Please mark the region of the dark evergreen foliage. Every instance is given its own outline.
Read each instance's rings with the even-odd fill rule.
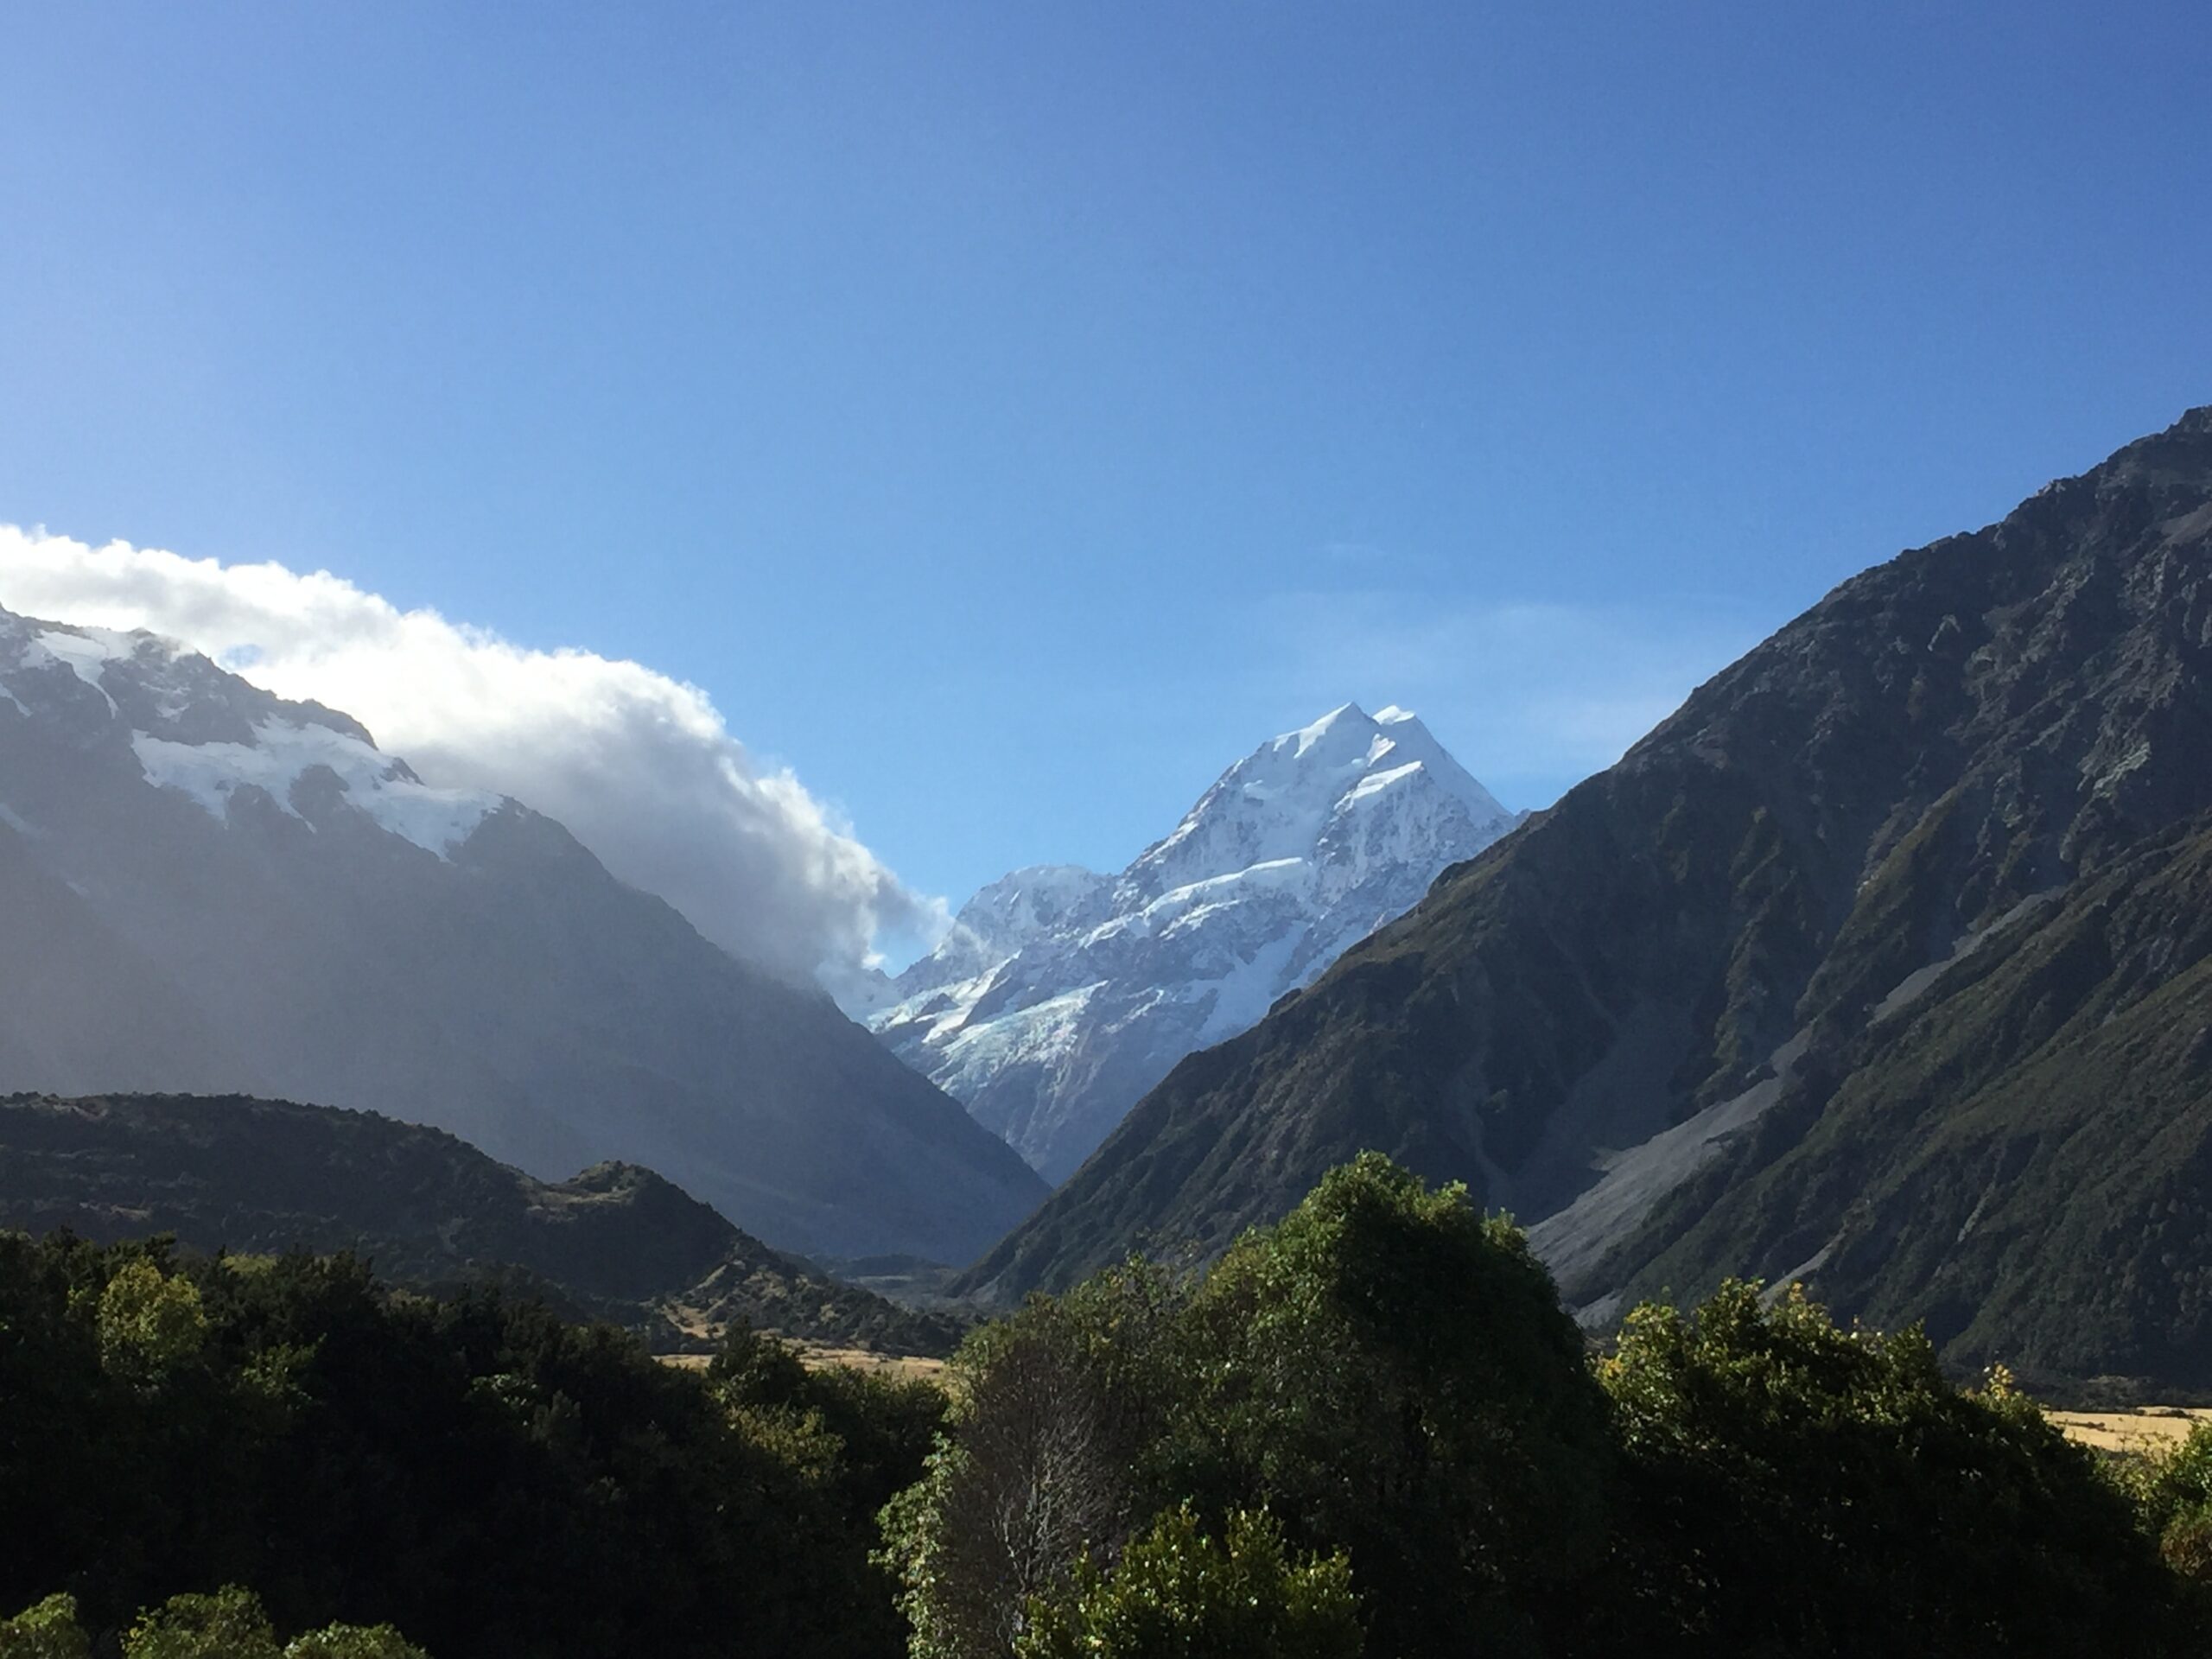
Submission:
[[[1631,1315],[1617,1353],[1594,1366],[1519,1231],[1370,1154],[1332,1173],[1281,1224],[1247,1233],[1210,1272],[1179,1281],[1133,1262],[980,1332],[954,1360],[957,1406],[928,1477],[885,1516],[920,1659],[997,1659],[1014,1651],[1114,1651],[1141,1630],[1162,1654],[1264,1655],[1269,1637],[1198,1645],[1229,1570],[1221,1544],[1256,1514],[1298,1560],[1345,1562],[1368,1655],[1386,1659],[1485,1654],[1593,1656],[1689,1651],[1760,1656],[2190,1654],[2202,1610],[2193,1579],[2212,1558],[2211,1437],[2129,1482],[2063,1438],[2001,1374],[1978,1392],[1955,1388],[1916,1327],[1890,1337],[1840,1328],[1796,1289],[1774,1298],[1732,1283],[1691,1317],[1655,1305]],[[1282,1556],[1241,1581],[1249,1621],[1222,1630],[1303,1630]]]
[[[1470,1652],[1560,1659],[1696,1651],[1760,1656],[2194,1654],[2212,1603],[2212,1428],[2163,1457],[2106,1462],[2065,1441],[2001,1372],[1973,1391],[1947,1382],[1925,1334],[1841,1328],[1803,1294],[1732,1283],[1692,1314],[1652,1305],[1630,1315],[1616,1352],[1594,1363],[1517,1230],[1371,1154],[1331,1174],[1283,1224],[1247,1234],[1207,1273],[1179,1275],[1133,1262],[974,1332],[946,1388],[808,1368],[780,1341],[740,1327],[701,1370],[657,1362],[632,1337],[492,1289],[439,1300],[385,1288],[349,1257],[183,1257],[168,1244],[0,1236],[0,1656],[346,1656],[827,1655],[994,1659],[1094,1653],[1130,1659],[1453,1659]]]
[[[181,1259],[162,1243],[95,1247],[63,1234],[41,1242],[0,1234],[0,1514],[37,1517],[0,1551],[0,1606],[23,1607],[59,1589],[74,1594],[87,1629],[113,1630],[176,1594],[250,1585],[279,1632],[388,1622],[432,1653],[590,1657],[640,1652],[896,1653],[901,1643],[887,1581],[867,1561],[873,1510],[918,1473],[939,1408],[927,1388],[789,1370],[769,1389],[734,1361],[706,1376],[664,1365],[619,1330],[566,1324],[541,1305],[485,1290],[441,1301],[386,1291],[351,1257]],[[766,1339],[741,1334],[732,1346],[741,1355]]]
[[[2158,1565],[2124,1491],[2083,1448],[2069,1444],[2001,1371],[1982,1390],[1960,1391],[1942,1376],[1933,1346],[1916,1327],[1890,1336],[1841,1328],[1798,1290],[1764,1298],[1755,1285],[1731,1282],[1691,1317],[1649,1306],[1630,1317],[1616,1355],[1601,1368],[1625,1456],[1618,1532],[1620,1635],[1656,1627],[1674,1630],[1722,1652],[1749,1655],[2158,1653],[2195,1650],[2179,1641],[2182,1588]]]

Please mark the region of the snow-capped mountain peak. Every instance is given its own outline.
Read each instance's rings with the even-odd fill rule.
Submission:
[[[897,1049],[1014,1145],[1050,1179],[1066,1174],[1182,1054],[1243,1029],[1373,928],[1410,906],[1443,867],[1474,855],[1519,821],[1454,760],[1414,715],[1393,704],[1375,716],[1348,702],[1303,728],[1274,737],[1224,772],[1169,833],[1113,877],[1062,865],[1019,870],[983,889],[964,906],[945,940],[895,981],[893,1002],[868,1021]]]
[[[1414,715],[1392,705],[1385,721],[1347,702],[1306,727],[1274,738],[1229,769],[1189,811],[1173,832],[1140,855],[1122,879],[1132,893],[1152,897],[1196,880],[1285,858],[1314,860],[1351,871],[1362,824],[1386,813],[1435,825],[1443,839],[1485,844],[1514,824],[1515,817],[1445,751]],[[1404,855],[1418,856],[1416,846],[1402,845]]]

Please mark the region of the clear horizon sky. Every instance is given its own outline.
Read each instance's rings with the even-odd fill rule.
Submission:
[[[1343,701],[1408,705],[1509,805],[1538,806],[1613,757],[1695,683],[1858,569],[2007,509],[2212,396],[2212,23],[2200,5],[1115,4],[1025,5],[15,4],[0,27],[0,522],[312,571],[528,645],[626,657],[703,689],[753,752],[788,766],[912,887],[953,899],[1023,862],[1123,863],[1233,758]]]

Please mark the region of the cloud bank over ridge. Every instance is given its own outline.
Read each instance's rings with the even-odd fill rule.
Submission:
[[[618,877],[666,899],[717,945],[783,976],[843,987],[865,968],[879,936],[932,938],[943,927],[944,905],[909,891],[789,770],[766,770],[750,757],[704,693],[639,664],[575,650],[532,651],[428,610],[404,611],[328,572],[301,575],[277,564],[231,565],[115,543],[99,547],[0,524],[0,606],[45,620],[152,631],[180,640],[282,696],[315,699],[361,718],[384,749],[405,758],[429,784],[504,791],[565,823]]]

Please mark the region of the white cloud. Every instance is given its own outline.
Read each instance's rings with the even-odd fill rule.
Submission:
[[[304,575],[274,563],[231,566],[120,543],[98,547],[0,524],[0,606],[51,620],[150,630],[186,642],[281,696],[317,700],[360,718],[385,750],[406,758],[427,783],[504,791],[563,822],[620,878],[664,898],[719,945],[791,978],[816,973],[842,988],[868,963],[877,936],[933,936],[944,926],[944,904],[911,893],[792,773],[757,766],[703,692],[640,665],[573,650],[531,651],[427,610],[404,611],[325,571]]]

